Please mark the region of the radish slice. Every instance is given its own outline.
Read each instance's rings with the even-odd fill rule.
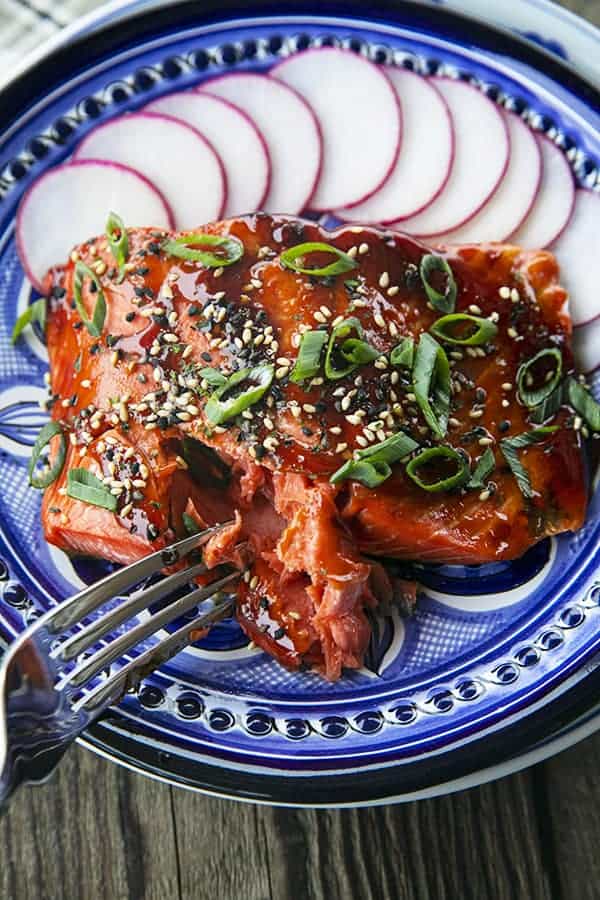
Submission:
[[[392,171],[399,153],[402,128],[401,112],[397,95],[384,70],[350,51],[324,47],[291,56],[272,68],[270,75],[297,90],[310,103],[319,120],[323,137],[324,158],[322,172],[310,205],[313,210],[335,209],[363,202],[380,188]]]
[[[510,143],[506,122],[498,108],[476,88],[469,84],[444,78],[435,78],[434,82],[448,104],[454,122],[455,138],[455,154],[453,167],[446,186],[433,203],[420,213],[397,223],[399,229],[410,234],[426,237],[442,234],[460,227],[472,218],[486,203],[498,186],[508,166]]]
[[[272,167],[270,188],[262,207],[267,211],[277,213],[297,214],[306,206],[315,188],[321,165],[322,148],[319,127],[313,112],[303,98],[286,86],[264,75],[249,73],[235,73],[204,82],[202,92],[224,98],[244,110],[254,121],[267,143]]]
[[[402,141],[399,156],[393,171],[382,187],[365,202],[339,211],[337,216],[347,221],[384,223],[415,215],[429,205],[439,194],[449,178],[454,156],[454,132],[450,113],[447,104],[432,82],[411,71],[397,68],[387,68],[386,72],[396,91],[401,104],[403,123]]]
[[[590,373],[598,369],[600,365],[600,317],[591,322],[575,328],[573,332],[573,345],[576,361],[581,370],[586,373]]]
[[[163,193],[174,211],[175,225],[178,229],[189,229],[221,217],[226,201],[226,183],[222,163],[205,137],[189,125],[170,116],[143,112],[119,117],[98,127],[87,136],[75,151],[74,159],[103,159],[131,166],[149,178]]]
[[[550,248],[555,255],[561,267],[562,282],[569,293],[570,300],[569,307],[573,323],[577,326],[593,321],[600,316],[600,296],[598,292],[600,281],[600,194],[590,190],[580,189],[576,191],[573,213],[567,228]],[[600,350],[595,355],[600,358]]]
[[[270,178],[270,159],[264,139],[250,118],[240,109],[225,99],[201,93],[180,92],[159,98],[144,108],[148,111],[166,114],[184,121],[198,130],[208,139],[219,155],[225,168],[228,191],[224,215],[229,217],[260,210],[267,196]]]
[[[504,112],[509,131],[511,151],[509,164],[498,188],[480,211],[463,226],[444,235],[442,239],[446,242],[460,243],[494,241],[505,241],[525,219],[533,205],[540,185],[542,173],[542,162],[540,146],[534,134],[521,118],[513,113]]]
[[[21,201],[16,220],[16,237],[19,254],[27,276],[37,290],[41,291],[43,279],[50,267],[66,262],[72,248],[90,238],[104,233],[109,212],[116,211],[128,226],[152,226],[167,229],[174,228],[173,217],[168,204],[158,189],[143,176],[129,167],[109,162],[89,160],[70,163],[53,168],[41,176],[28,190]]]
[[[539,192],[531,211],[520,227],[511,237],[511,242],[528,248],[537,249],[546,247],[558,238],[569,222],[575,200],[575,185],[572,171],[565,155],[552,141],[543,135],[537,135],[542,153],[543,171]]]

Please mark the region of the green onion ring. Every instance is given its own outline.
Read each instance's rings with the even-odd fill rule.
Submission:
[[[530,359],[520,365],[517,375],[518,395],[523,404],[531,408],[543,402],[555,389],[561,381],[563,365],[561,351],[555,347],[543,349]],[[555,368],[552,377],[539,388],[532,389],[526,385],[526,381],[532,367],[543,358],[549,358],[555,361]]]
[[[67,479],[67,495],[72,498],[80,500],[85,503],[103,508],[113,512],[117,510],[117,499],[96,475],[84,468],[75,468],[68,471]]]
[[[229,377],[226,382],[215,391],[206,404],[204,413],[211,424],[217,425],[236,417],[251,406],[259,402],[271,385],[274,375],[274,365],[260,365],[253,368],[247,368],[240,370]],[[225,397],[231,390],[247,381],[252,385],[237,395],[229,398]]]
[[[545,426],[510,438],[506,438],[500,441],[500,449],[517,482],[519,488],[525,497],[530,498],[534,496],[528,473],[519,459],[518,450],[546,440],[548,436],[558,430],[557,426]]]
[[[327,332],[323,331],[308,331],[303,333],[298,351],[298,355],[294,366],[290,375],[290,381],[298,383],[315,376],[319,371],[322,352],[328,338]]]
[[[349,271],[357,267],[356,261],[347,254],[330,244],[319,242],[306,242],[290,248],[282,253],[280,257],[281,265],[286,268],[299,273],[322,277],[332,276]],[[304,257],[313,252],[329,253],[335,256],[336,260],[325,267],[313,268],[304,265]]]
[[[420,275],[428,300],[435,309],[447,314],[454,312],[457,294],[457,288],[453,273],[448,263],[443,257],[432,254],[427,254],[421,259],[420,268]],[[443,295],[430,283],[430,276],[435,272],[442,272],[446,277],[446,285]]]
[[[461,313],[454,313],[443,316],[431,326],[430,331],[440,340],[453,345],[466,346],[482,345],[493,339],[496,335],[498,330],[497,326],[487,318]],[[461,323],[472,325],[475,329],[468,337],[462,338],[456,337],[446,329]]]
[[[233,264],[241,259],[244,253],[244,245],[240,240],[232,236],[222,236],[199,232],[195,232],[169,239],[163,243],[162,248],[168,255],[186,260],[199,262],[209,268],[216,268],[225,267]],[[214,253],[204,249],[191,249],[195,247],[213,247],[220,252]]]
[[[75,265],[73,284],[74,301],[81,320],[90,334],[95,337],[100,337],[105,321],[107,309],[105,297],[98,277],[89,267],[79,260]],[[82,298],[82,291],[83,281],[86,276],[96,286],[96,301],[92,317],[88,318]]]
[[[407,474],[420,488],[428,492],[439,492],[451,490],[465,484],[469,479],[469,466],[464,457],[450,446],[440,445],[423,450],[409,461],[406,467]],[[452,475],[434,482],[424,482],[418,473],[418,469],[434,460],[442,460],[450,460],[456,463],[456,472]]]
[[[415,343],[414,338],[409,336],[403,339],[400,344],[395,347],[391,352],[390,357],[390,363],[396,367],[412,368],[414,361]]]
[[[67,443],[63,430],[58,422],[51,421],[42,428],[32,448],[32,454],[28,466],[29,485],[37,489],[44,489],[54,482],[59,476],[63,467],[66,455]],[[56,458],[52,466],[46,471],[39,475],[35,475],[35,467],[40,458],[41,452],[57,434],[60,438]]]
[[[116,213],[110,211],[105,230],[107,240],[114,258],[119,268],[119,277],[116,283],[121,283],[125,276],[125,265],[128,259],[129,251],[129,243],[127,231],[123,221]]]
[[[600,404],[596,401],[585,387],[574,379],[570,377],[567,381],[566,389],[568,401],[575,411],[581,416],[592,431],[596,432],[600,431]]]

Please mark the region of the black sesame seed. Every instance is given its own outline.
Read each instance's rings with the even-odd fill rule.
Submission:
[[[66,295],[66,291],[63,287],[59,286],[54,286],[51,292],[51,296],[56,299],[62,299]]]
[[[73,328],[74,330],[78,330],[82,328],[84,323],[79,320],[73,323]]]
[[[134,292],[136,296],[140,298],[144,296],[144,289],[143,287],[135,286],[134,288]]]
[[[281,627],[280,627],[275,630],[275,631],[273,635],[274,639],[278,640],[282,639],[285,635],[285,629]]]
[[[267,596],[263,595],[259,600],[259,604],[260,608],[265,609],[269,608],[269,601]]]
[[[266,449],[262,445],[258,445],[255,449],[256,453],[256,458],[260,460],[264,457],[266,453]]]
[[[307,436],[312,436],[314,432],[307,426],[302,426],[302,433]]]
[[[157,255],[160,254],[161,249],[160,245],[155,242],[150,242],[148,245],[148,249],[150,253]]]
[[[477,403],[484,403],[487,397],[487,393],[484,388],[478,387],[475,392],[475,399]]]
[[[143,373],[139,373],[137,377],[138,382],[145,384],[147,381],[147,376]]]
[[[131,311],[126,314],[125,319],[127,322],[131,322],[135,319],[136,315],[135,311]]]
[[[150,523],[147,528],[147,539],[153,541],[158,537],[159,533],[159,529],[152,523]]]
[[[210,353],[206,351],[202,352],[201,357],[205,362],[210,362],[212,361],[212,357]]]
[[[499,423],[498,427],[499,431],[503,433],[509,430],[511,424],[509,420],[504,420]]]
[[[158,419],[158,427],[162,430],[166,429],[169,425],[169,418],[165,416],[160,416]]]
[[[196,316],[200,314],[200,308],[195,304],[191,304],[188,308],[188,315],[192,317]]]

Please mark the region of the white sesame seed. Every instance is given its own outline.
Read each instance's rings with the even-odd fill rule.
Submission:
[[[388,368],[388,362],[386,356],[380,356],[374,363],[374,367],[379,370],[383,370]]]
[[[320,310],[318,310],[313,313],[313,318],[318,322],[322,324],[326,323],[326,318]]]
[[[381,328],[385,328],[386,324],[385,320],[379,311],[378,313],[375,313],[374,317],[374,321],[377,326]]]
[[[223,275],[224,269],[221,267],[219,267],[214,270],[213,275],[215,278],[219,278]]]
[[[311,404],[306,403],[302,405],[302,410],[308,414],[313,414],[317,411],[315,406]]]
[[[320,308],[321,313],[327,318],[329,318],[333,315],[331,311],[327,306],[323,305]]]
[[[131,513],[133,508],[132,502],[128,503],[121,509],[120,514],[121,517],[126,517]]]
[[[573,428],[576,432],[577,431],[581,430],[583,423],[583,419],[579,416],[575,416],[574,420],[573,421]]]
[[[398,335],[398,329],[395,323],[396,322],[390,321],[388,324],[388,330],[391,337],[396,338]]]
[[[110,360],[113,367],[116,367],[119,360],[119,354],[116,350],[112,352]]]
[[[360,446],[364,448],[368,446],[368,442],[366,438],[361,435],[357,435],[356,437],[356,441],[359,445]]]
[[[343,452],[348,449],[348,445],[347,442],[341,442],[336,445],[335,450],[334,452],[338,454]]]
[[[317,377],[312,378],[310,382],[310,386],[317,387],[323,385],[324,381],[325,380],[321,377],[317,376]]]
[[[518,333],[515,328],[511,326],[507,330],[507,335],[512,339],[514,339],[518,337]]]
[[[244,573],[243,578],[244,582],[249,583],[251,576],[250,571],[248,570],[245,572]]]
[[[191,420],[191,415],[188,413],[184,411],[180,411],[176,413],[177,420],[178,418],[180,421],[187,422]]]
[[[500,320],[499,312],[495,311],[490,314],[488,318],[492,323],[496,323]]]
[[[453,417],[450,417],[448,421],[449,425],[452,427],[457,428],[455,427],[460,427],[460,422],[457,418]]]
[[[399,286],[395,285],[390,287],[387,291],[387,296],[392,297],[396,296],[399,292]]]
[[[483,502],[487,500],[491,497],[491,493],[489,490],[485,489],[479,495],[479,500]]]
[[[276,359],[276,363],[280,366],[291,366],[291,360],[289,360],[285,357],[279,357]]]
[[[384,289],[389,287],[390,283],[389,272],[385,271],[379,276],[379,286]]]
[[[501,286],[499,290],[499,296],[503,299],[509,299],[511,295],[511,290],[509,286]]]
[[[518,291],[516,288],[512,288],[510,292],[510,297],[512,302],[515,303],[519,301],[520,300],[520,296]]]
[[[184,469],[184,470],[189,468],[187,463],[184,458],[178,455],[177,455],[175,459],[177,465],[179,469]]]
[[[254,414],[248,409],[244,409],[241,414],[244,419],[249,420],[249,421],[254,419]]]
[[[121,422],[128,422],[129,418],[129,412],[126,403],[121,402],[119,405],[119,417]]]
[[[473,409],[469,412],[469,416],[474,419],[479,418],[484,415],[484,410],[482,409]]]
[[[330,433],[334,434],[335,435],[339,435],[343,432],[340,426],[333,426],[329,428]]]
[[[157,423],[155,422],[147,422],[144,427],[147,431],[155,430],[157,427]]]
[[[268,436],[263,442],[264,447],[269,450],[274,450],[279,445],[279,441],[273,436]]]
[[[369,442],[373,442],[377,439],[375,433],[371,431],[368,427],[363,428],[363,433],[366,438]]]
[[[471,314],[476,315],[480,315],[481,311],[480,307],[475,304],[471,304],[470,306],[469,304],[468,310]]]
[[[396,371],[392,371],[392,372],[390,376],[390,380],[392,385],[396,385],[398,383],[399,379],[399,373]]]
[[[182,359],[188,359],[191,354],[192,354],[193,350],[193,348],[191,344],[187,345],[183,351],[182,355]]]
[[[275,377],[279,380],[287,376],[289,372],[289,366],[279,366],[275,371]]]
[[[410,392],[408,392],[406,396],[409,401],[411,403],[416,401],[416,397],[414,393]]]
[[[491,446],[494,442],[493,438],[489,437],[481,437],[478,442],[480,446],[485,446],[483,447]]]
[[[352,414],[345,417],[349,424],[351,424],[355,426],[357,426],[361,424],[361,417],[356,414]]]
[[[234,339],[234,343],[237,348],[241,350],[244,346],[244,342],[239,337],[235,337]]]
[[[162,335],[162,338],[165,343],[172,344],[177,343],[179,339],[177,335],[173,333],[167,332]]]
[[[218,301],[222,300],[225,296],[225,291],[218,291],[220,292],[216,292],[213,299],[218,302]]]
[[[301,414],[301,408],[298,406],[290,406],[290,411],[292,415],[296,418],[299,418]]]
[[[369,249],[369,245],[366,243],[361,243],[358,248],[358,251],[359,255],[364,255],[368,253]]]
[[[249,585],[251,590],[253,590],[257,587],[259,580],[258,578],[255,574],[251,579]]]
[[[382,429],[378,429],[376,433],[377,439],[380,441],[384,441],[386,438],[386,434],[384,430]]]
[[[332,327],[336,327],[344,320],[344,316],[342,315],[338,315],[332,322]]]
[[[208,303],[203,309],[203,314],[205,318],[209,318],[212,317],[215,311],[214,305],[212,303]]]
[[[349,410],[352,400],[352,397],[348,394],[349,395],[345,395],[341,401],[341,408],[344,412],[345,411]]]
[[[501,387],[503,391],[508,391],[512,390],[513,386],[512,383],[508,382],[503,382],[505,383],[502,383]]]
[[[353,246],[347,250],[346,253],[351,259],[355,258],[358,252],[358,250],[357,246]]]
[[[258,289],[262,287],[262,283],[259,279],[253,278],[252,280],[251,278],[251,283],[254,287]]]

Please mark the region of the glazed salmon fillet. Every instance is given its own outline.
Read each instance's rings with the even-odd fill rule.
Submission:
[[[233,521],[206,549],[205,557],[212,567],[227,562],[250,566],[238,589],[237,617],[254,642],[290,667],[314,666],[331,679],[361,665],[370,635],[367,609],[394,596],[394,581],[377,558],[472,564],[516,558],[544,537],[581,527],[586,512],[586,489],[580,432],[570,426],[568,409],[554,410],[551,428],[532,424],[529,407],[516,395],[524,364],[539,355],[543,386],[554,374],[544,366],[559,354],[563,374],[571,373],[570,324],[556,262],[549,252],[530,252],[511,245],[475,245],[433,250],[404,235],[351,226],[330,233],[307,221],[259,214],[204,226],[185,235],[145,229],[127,231],[127,258],[118,265],[105,236],[86,242],[46,277],[52,413],[66,434],[66,461],[59,476],[45,491],[42,516],[47,540],[67,551],[128,563],[184,535],[188,528]],[[68,481],[83,468],[94,474],[116,503],[112,510],[73,496]],[[506,442],[537,429],[535,438],[525,440],[511,459]],[[456,319],[446,323],[448,341],[439,328],[449,299]],[[533,364],[525,378],[532,392],[540,375]],[[469,342],[470,330],[484,327],[485,340]]]

